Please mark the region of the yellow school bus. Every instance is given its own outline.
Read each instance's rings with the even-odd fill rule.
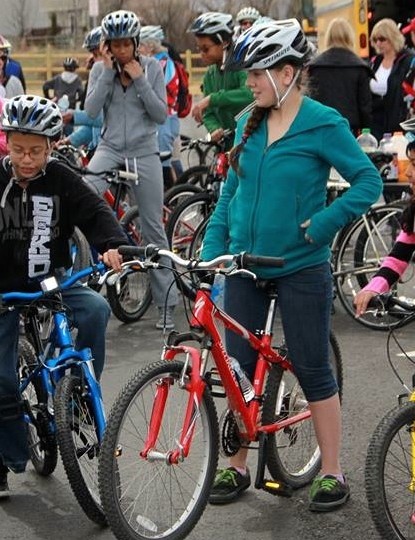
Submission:
[[[363,58],[369,57],[368,16],[368,0],[315,0],[314,6],[317,31],[318,46],[322,51],[328,24],[333,18],[342,17],[348,20],[353,26],[356,36],[356,53]]]

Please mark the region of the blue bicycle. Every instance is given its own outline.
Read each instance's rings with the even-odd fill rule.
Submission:
[[[102,525],[107,522],[101,507],[97,479],[98,455],[106,424],[106,420],[100,386],[94,374],[93,359],[89,348],[76,350],[71,330],[70,318],[61,293],[83,278],[91,275],[99,283],[104,283],[113,272],[107,269],[102,262],[73,274],[61,284],[54,277],[45,279],[41,284],[42,291],[34,293],[11,292],[0,295],[1,309],[20,309],[22,334],[19,340],[18,374],[23,403],[25,419],[28,425],[28,440],[31,460],[38,474],[46,476],[52,473],[56,467],[58,446],[70,485],[81,507],[91,520]]]

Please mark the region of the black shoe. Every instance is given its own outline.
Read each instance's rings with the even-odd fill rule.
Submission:
[[[2,464],[0,464],[0,499],[7,498],[10,496],[10,491],[7,479],[8,472],[8,468],[6,467]]]
[[[250,485],[251,481],[248,469],[246,475],[241,475],[233,466],[226,469],[219,469],[217,470],[213,486],[209,498],[210,504],[225,504],[235,501]]]
[[[345,479],[344,483],[340,482],[337,478],[331,475],[326,475],[324,476],[315,478],[310,489],[309,508],[312,511],[321,512],[325,512],[333,510],[341,506],[346,503],[350,496],[350,489]]]

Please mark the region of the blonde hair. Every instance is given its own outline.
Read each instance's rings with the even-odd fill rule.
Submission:
[[[396,52],[401,51],[404,47],[405,41],[404,37],[400,31],[395,21],[389,18],[384,18],[377,22],[374,26],[371,33],[370,40],[373,46],[377,49],[374,39],[378,37],[385,37],[389,41]]]
[[[332,19],[328,26],[325,38],[325,45],[326,49],[336,47],[345,48],[354,51],[354,45],[355,35],[352,27],[348,21],[343,18],[336,18]]]

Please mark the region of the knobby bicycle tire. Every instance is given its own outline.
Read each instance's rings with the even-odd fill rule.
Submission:
[[[166,228],[166,234],[170,249],[185,259],[189,259],[191,255],[190,251],[192,246],[195,247],[194,238],[201,223],[208,219],[213,211],[215,204],[212,193],[199,193],[186,199],[176,207],[171,215]],[[176,275],[177,287],[189,298],[194,300],[195,294],[195,284],[187,274],[180,276],[184,269],[177,267],[179,275]]]
[[[52,419],[47,408],[47,394],[43,386],[39,377],[34,377],[22,393],[22,397],[24,401],[25,412],[29,417],[30,421],[27,428],[27,435],[30,459],[37,473],[42,476],[49,476],[56,468],[58,456],[58,449],[55,435],[51,429]],[[17,370],[19,383],[27,378],[33,371],[37,367],[38,363],[35,351],[30,342],[25,338],[20,337],[18,345],[18,359]]]
[[[113,313],[119,320],[125,323],[131,323],[140,320],[147,311],[151,304],[152,300],[152,296],[149,275],[146,271],[132,271],[122,277],[113,285],[107,285],[107,298]],[[142,241],[141,231],[140,229],[138,208],[134,206],[127,211],[120,221],[120,223],[129,238],[131,244],[139,245]]]
[[[353,302],[355,296],[370,280],[378,270],[384,258],[388,254],[400,231],[399,218],[402,211],[402,205],[395,204],[372,207],[366,215],[366,222],[362,217],[351,224],[347,229],[337,250],[337,255],[334,265],[334,274],[337,296],[347,314],[363,326],[376,330],[387,330],[399,324],[401,320],[396,310],[396,315],[389,314],[379,317],[376,311],[369,309],[360,318],[355,318],[355,308]],[[398,283],[394,291],[402,288]],[[409,289],[406,295],[414,294]]]
[[[84,390],[81,385],[80,378],[72,375],[65,375],[57,385],[54,399],[55,415],[58,443],[63,464],[69,483],[78,502],[89,519],[100,525],[106,525],[106,519],[100,502],[98,484],[98,472],[99,442],[95,422],[90,403],[86,401]]]
[[[206,187],[207,182],[207,178],[211,168],[207,165],[197,165],[187,169],[183,173],[177,180],[177,184],[193,184],[198,186],[202,188],[202,189]]]
[[[394,540],[398,539],[407,540],[414,537],[415,502],[414,491],[410,487],[413,481],[412,470],[414,459],[414,449],[411,440],[415,426],[415,402],[409,402],[402,406],[397,406],[386,414],[376,428],[369,443],[365,468],[365,485],[368,504],[372,519],[380,535],[383,540]]]
[[[179,289],[187,298],[193,301],[196,297],[197,291],[200,285],[200,280],[197,272],[186,273],[180,272],[176,276],[176,282]],[[192,238],[187,255],[190,260],[195,259],[200,259],[200,253],[205,232],[211,216],[208,214],[198,226],[195,231]]]
[[[163,222],[166,227],[170,216],[176,207],[184,200],[188,197],[196,194],[202,192],[202,188],[200,186],[187,183],[175,185],[165,192],[164,196],[163,217]]]
[[[145,459],[140,456],[149,427],[149,416],[153,410],[155,392],[166,383],[167,401],[162,413],[159,435],[152,448],[165,455],[177,446],[188,400],[188,391],[178,383],[183,371],[183,362],[168,362],[161,361],[148,366],[134,375],[117,397],[111,410],[102,446],[99,467],[99,483],[102,502],[110,526],[115,536],[120,540],[141,540],[156,537],[160,539],[177,540],[184,538],[198,522],[207,503],[218,461],[218,422],[215,404],[208,388],[204,392],[198,411],[194,411],[195,424],[189,455],[176,465],[167,464],[167,459]]]
[[[70,246],[72,259],[73,263],[71,271],[75,273],[89,266],[91,262],[91,255],[89,243],[84,235],[77,226],[73,233],[70,240]]]
[[[289,485],[295,489],[300,488],[310,483],[320,470],[321,463],[320,454],[311,418],[310,418],[268,436],[267,466],[273,478]],[[262,425],[266,425],[308,409],[308,404],[297,379],[293,373],[283,369],[280,365],[274,364],[269,372],[265,388],[262,418]],[[343,370],[341,352],[335,335],[330,332],[330,359],[337,381],[340,397],[343,389]]]

